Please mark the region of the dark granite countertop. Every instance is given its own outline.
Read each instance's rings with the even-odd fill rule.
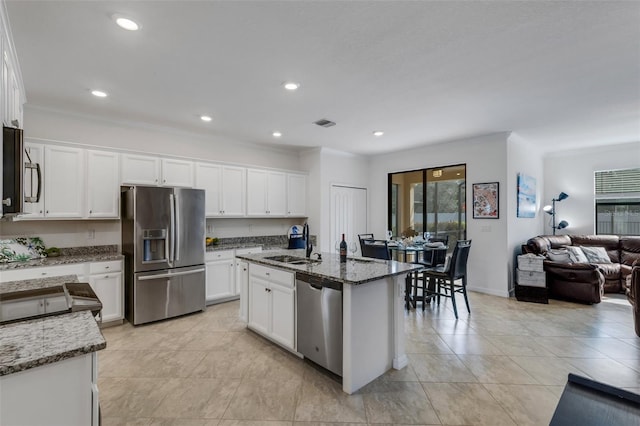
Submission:
[[[0,376],[9,374],[89,353],[106,348],[106,342],[91,311],[81,311],[0,325]],[[77,277],[71,276],[63,276],[40,279],[0,283],[0,291],[10,291],[16,286],[22,289],[28,289],[43,288],[58,285],[67,282],[77,282]]]
[[[346,263],[339,263],[339,254],[322,252],[322,261],[318,263],[299,265],[285,263],[267,259],[267,257],[282,255],[304,257],[306,251],[301,250],[288,250],[272,251],[248,255],[237,255],[237,257],[251,262],[294,272],[304,272],[309,274],[342,282],[348,284],[356,285],[381,279],[386,277],[404,274],[422,269],[422,265],[400,262],[358,257],[354,258],[350,257]]]
[[[124,256],[116,251],[103,251],[87,250],[86,253],[75,251],[68,255],[63,255],[55,257],[49,257],[22,262],[13,262],[0,264],[0,271],[24,268],[42,267],[69,264],[118,260],[123,260]]]

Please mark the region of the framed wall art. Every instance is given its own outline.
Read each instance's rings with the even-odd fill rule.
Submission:
[[[536,179],[533,177],[520,173],[519,172],[517,179],[517,217],[522,218],[535,218],[536,210]]]
[[[476,183],[472,184],[473,202],[473,219],[499,219],[499,182],[490,182],[488,183]]]

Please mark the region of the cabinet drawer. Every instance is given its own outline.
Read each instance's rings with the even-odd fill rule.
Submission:
[[[261,253],[262,251],[262,247],[253,247],[249,248],[246,248],[236,249],[235,252],[236,255],[244,255],[257,253]]]
[[[80,263],[76,264],[54,266],[30,268],[22,268],[2,271],[1,275],[1,282],[24,280],[68,275],[81,276],[85,276],[85,264]]]
[[[294,288],[294,273],[278,269],[270,268],[255,264],[250,264],[249,269],[250,275],[253,276],[258,277],[264,280],[290,288]]]
[[[90,274],[97,274],[109,272],[118,272],[122,270],[122,262],[118,260],[117,261],[95,262],[90,264]]]
[[[220,260],[233,259],[235,256],[235,251],[233,250],[219,250],[221,251],[206,252],[205,255],[205,262],[216,261]]]

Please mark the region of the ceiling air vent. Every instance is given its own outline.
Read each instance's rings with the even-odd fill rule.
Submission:
[[[322,119],[315,122],[313,123],[315,124],[322,127],[328,128],[336,125],[336,123],[326,119]]]

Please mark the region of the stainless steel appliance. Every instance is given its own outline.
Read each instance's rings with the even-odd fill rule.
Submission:
[[[205,191],[197,189],[158,187],[133,186],[121,188],[122,248],[125,257],[125,316],[129,322],[136,325],[173,317],[205,309],[205,268],[204,264],[205,242]]]
[[[342,311],[342,283],[299,272],[296,275],[297,321],[297,350],[307,358],[337,375],[342,376],[343,347],[342,340],[343,336],[342,329],[343,320]]]

